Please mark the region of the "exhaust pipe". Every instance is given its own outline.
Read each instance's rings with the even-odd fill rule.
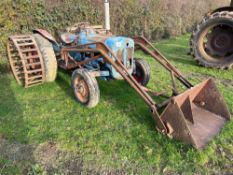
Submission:
[[[110,9],[109,0],[105,0],[104,7],[105,5],[105,28],[107,32],[110,32],[110,28],[111,30],[110,25]]]

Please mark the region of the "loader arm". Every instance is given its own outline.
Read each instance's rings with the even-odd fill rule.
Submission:
[[[168,132],[166,127],[164,123],[159,116],[158,112],[157,111],[156,103],[154,101],[148,93],[136,80],[128,71],[127,69],[122,63],[108,47],[103,43],[99,43],[99,45],[97,45],[97,48],[99,48],[101,54],[102,54],[106,61],[110,63],[121,75],[135,90],[141,97],[146,103],[150,108],[151,110],[152,115],[157,124],[158,129],[163,133],[167,133]],[[116,58],[115,59],[115,63],[114,61],[109,55],[108,53],[110,53],[112,57]]]
[[[130,85],[141,97],[150,108],[153,117],[156,122],[158,129],[163,133],[167,133],[167,129],[163,122],[159,116],[157,109],[156,104],[147,91],[145,87],[142,87],[128,71],[126,67],[125,67],[117,56],[113,53],[111,49],[102,42],[94,42],[96,43],[92,43],[71,47],[63,48],[61,52],[63,54],[62,55],[66,56],[69,52],[74,52],[87,53],[97,53],[103,56],[105,60],[105,61],[112,65],[117,71],[123,77],[125,81],[127,81]],[[99,59],[97,58],[99,57],[92,58],[84,62],[79,63],[79,67],[87,63],[87,61],[91,61]],[[93,46],[94,45],[97,47],[94,49],[89,46]]]
[[[179,71],[179,70],[172,65],[161,52],[154,47],[151,42],[149,42],[146,38],[142,37],[133,37],[134,41],[135,41],[135,45],[138,50],[140,49],[141,50],[145,53],[148,54],[158,62],[167,70],[175,76],[182,84],[188,88],[194,87],[193,86]]]
[[[200,84],[194,87],[158,50],[149,42],[145,39],[143,40],[154,49],[154,53],[140,42],[135,42],[142,50],[150,55],[162,65],[163,65],[165,69],[171,72],[188,90],[181,94],[178,94],[165,101],[165,109],[160,116],[157,111],[156,104],[150,96],[128,72],[124,65],[120,61],[105,44],[101,43],[99,47],[101,53],[105,58],[122,76],[138,93],[151,109],[152,115],[157,124],[157,128],[164,134],[168,136],[192,145],[199,149],[204,147],[215,135],[219,133],[227,121],[230,120],[230,113],[222,97],[212,79],[207,80]],[[115,63],[111,57],[110,59],[108,52],[115,58]]]

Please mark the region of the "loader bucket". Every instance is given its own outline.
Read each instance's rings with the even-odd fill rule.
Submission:
[[[161,118],[167,126],[169,134],[168,135],[173,138],[184,142],[188,144],[191,144],[198,149],[203,148],[214,136],[218,134],[228,120],[230,120],[230,114],[226,105],[213,80],[209,79],[202,83],[173,98],[164,111],[161,116]]]

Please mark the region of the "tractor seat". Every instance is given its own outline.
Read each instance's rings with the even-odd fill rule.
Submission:
[[[77,35],[70,33],[62,33],[61,35],[60,33],[60,38],[63,43],[67,44],[71,44],[77,39]]]

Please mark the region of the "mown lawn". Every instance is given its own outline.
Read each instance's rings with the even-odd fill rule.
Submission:
[[[63,152],[71,152],[73,155],[67,158],[77,157],[82,161],[79,171],[85,174],[102,174],[106,173],[119,174],[224,174],[233,173],[233,122],[229,122],[222,131],[204,150],[198,151],[191,147],[167,138],[156,131],[154,122],[147,107],[135,92],[123,81],[111,81],[107,82],[98,80],[101,92],[101,98],[100,103],[95,109],[87,109],[78,104],[74,99],[70,85],[70,74],[59,71],[57,79],[54,83],[47,84],[28,89],[24,89],[17,85],[11,74],[4,73],[0,71],[0,137],[12,143],[26,146],[31,145],[38,146],[46,143],[54,145]],[[175,39],[159,41],[156,45],[168,59],[178,67],[193,83],[197,83],[209,77],[214,78],[228,105],[231,113],[233,113],[233,70],[227,71],[208,69],[197,66],[195,62],[188,54],[189,34]],[[32,149],[32,160],[23,159],[15,160],[0,153],[0,174],[22,174],[26,172],[33,174],[45,174],[48,167],[39,161]],[[137,57],[144,57],[150,63],[152,71],[152,78],[149,84],[150,88],[170,93],[170,75],[165,72],[162,67],[141,53],[137,53]],[[71,165],[52,167],[48,173],[55,174],[64,173]]]

